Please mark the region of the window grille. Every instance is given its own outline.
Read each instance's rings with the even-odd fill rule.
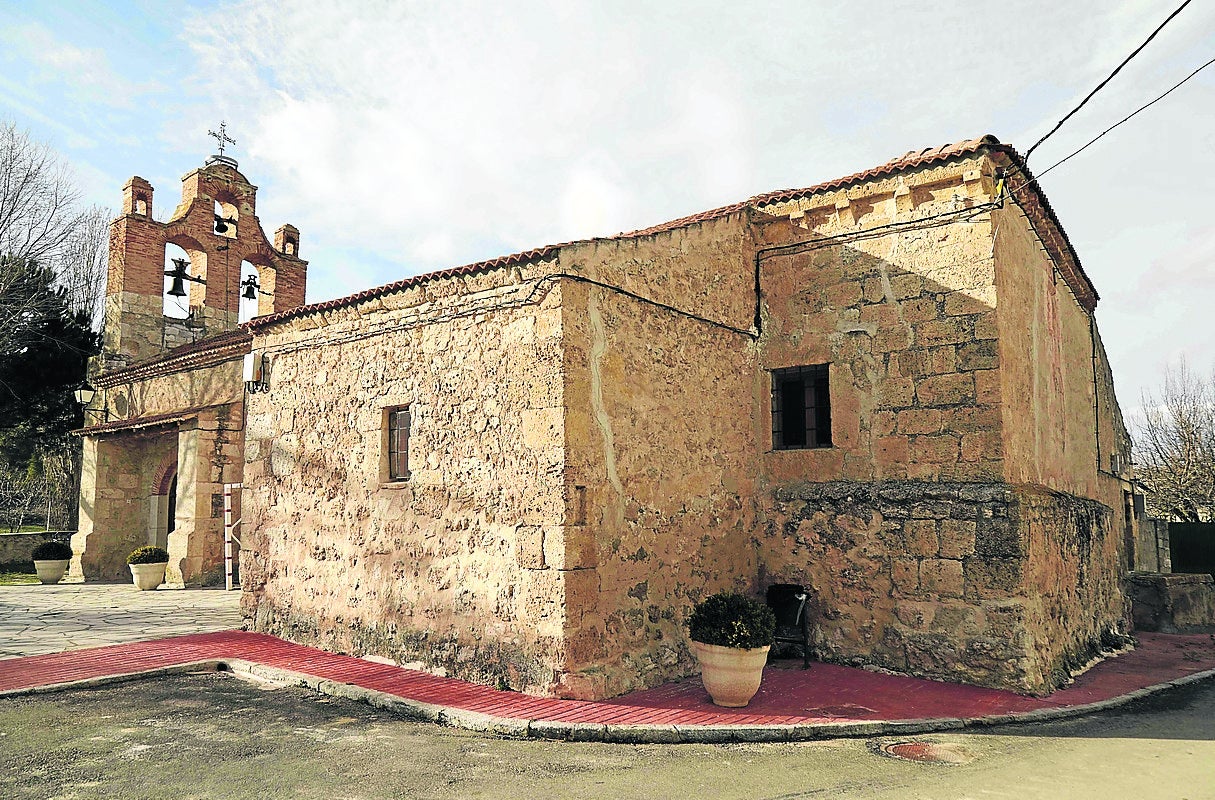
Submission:
[[[409,476],[408,461],[408,453],[410,422],[410,415],[408,407],[404,407],[389,410],[387,414],[387,438],[388,478],[392,481],[406,480]]]
[[[772,370],[772,421],[773,449],[792,449],[825,448],[832,446],[829,380],[829,365],[822,364]]]

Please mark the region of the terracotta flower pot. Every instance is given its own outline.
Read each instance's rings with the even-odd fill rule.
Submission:
[[[164,580],[167,566],[167,562],[159,562],[161,563],[129,564],[135,586],[140,590],[155,590]]]
[[[42,584],[50,585],[59,583],[65,575],[68,567],[70,563],[70,559],[57,559],[55,560],[36,560],[33,562],[39,579]]]
[[[742,707],[747,705],[758,690],[770,646],[750,649],[733,648],[692,641],[693,648],[701,664],[702,681],[714,704],[725,707]]]

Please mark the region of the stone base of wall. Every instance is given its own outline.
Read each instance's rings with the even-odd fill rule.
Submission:
[[[1132,573],[1128,578],[1128,589],[1132,598],[1135,630],[1168,633],[1215,633],[1215,581],[1210,574],[1182,574]]]
[[[267,603],[255,604],[248,592],[242,594],[242,609],[247,629],[270,634],[297,643],[356,657],[372,656],[414,669],[499,688],[541,695],[550,694],[555,678],[554,670],[545,666],[551,658],[552,652],[483,639],[479,641],[472,632],[462,639],[429,631],[405,630],[392,623],[370,626],[351,620],[318,618],[299,613],[278,611]]]
[[[1119,643],[1126,616],[1117,578],[1117,550],[1110,547],[1109,509],[1094,501],[1001,483],[953,483],[894,481],[877,484],[841,482],[784,486],[774,491],[768,525],[760,541],[761,583],[802,583],[813,588],[814,637],[820,659],[855,665],[872,664],[916,675],[1031,693],[1048,693],[1067,678],[1069,667],[1082,665],[1094,653]]]

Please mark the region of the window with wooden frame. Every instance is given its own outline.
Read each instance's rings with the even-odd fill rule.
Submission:
[[[772,438],[774,450],[824,448],[832,447],[829,381],[829,365],[821,364],[772,370]]]
[[[408,406],[385,409],[384,422],[385,426],[386,481],[403,481],[409,479],[409,438],[411,417]]]

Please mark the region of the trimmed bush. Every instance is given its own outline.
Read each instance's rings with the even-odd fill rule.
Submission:
[[[165,563],[169,562],[169,553],[163,548],[155,546],[145,546],[136,549],[127,557],[127,564],[142,564]]]
[[[776,622],[772,610],[762,603],[746,595],[726,592],[713,595],[696,605],[688,621],[690,638],[700,643],[736,648],[751,649],[771,645],[774,641]]]
[[[62,542],[54,541],[49,541],[41,544],[34,548],[31,559],[35,561],[66,560],[72,558],[73,552],[70,545]]]

